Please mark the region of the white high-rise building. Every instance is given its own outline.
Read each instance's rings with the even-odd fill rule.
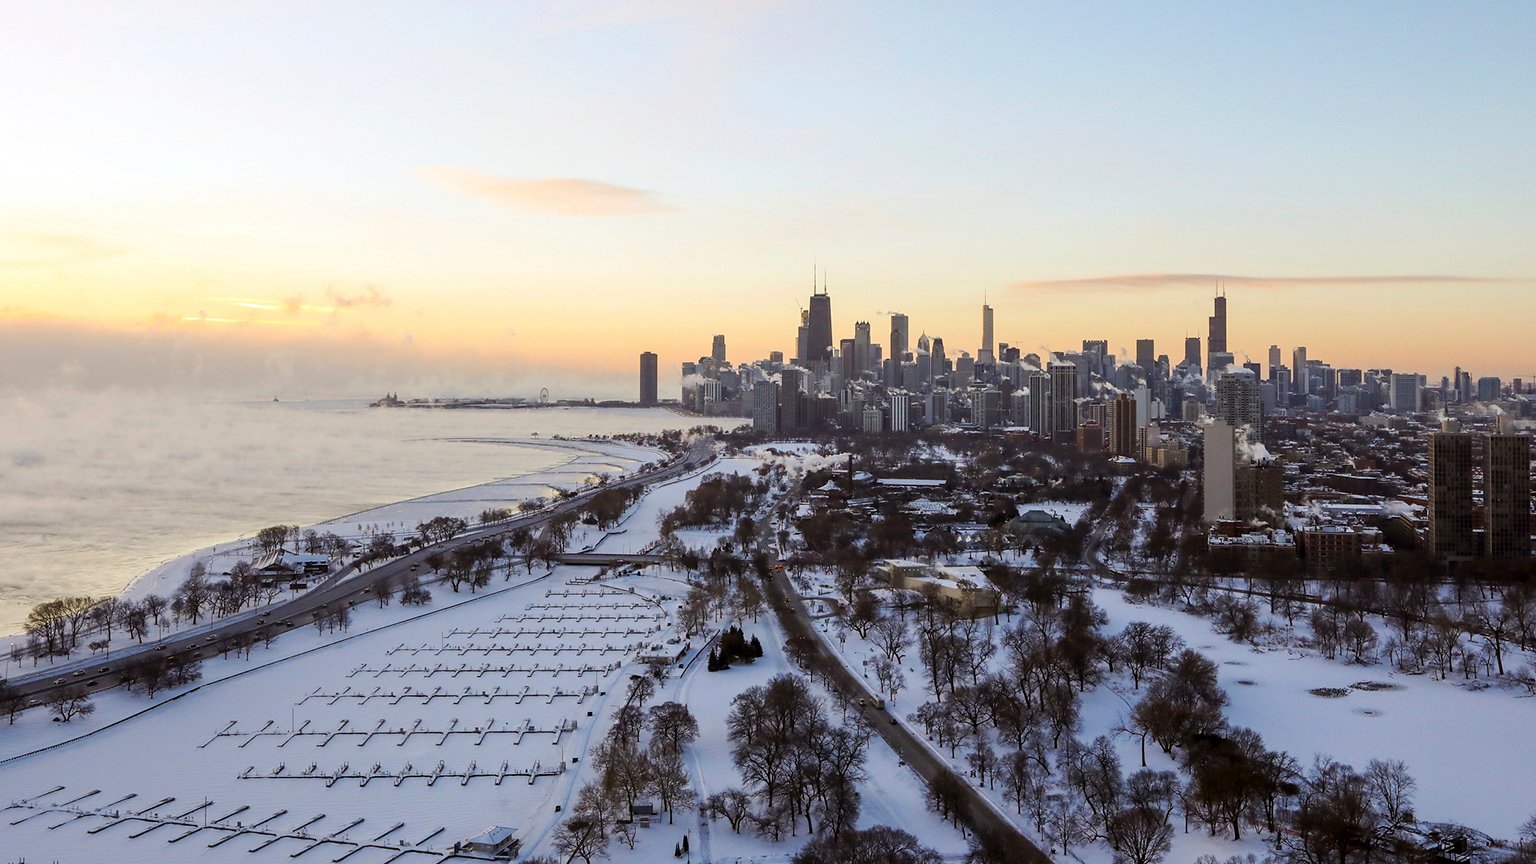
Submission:
[[[895,390],[890,392],[890,432],[907,432],[909,427],[910,407],[910,394],[903,390]]]
[[[1221,420],[1215,420],[1204,428],[1204,473],[1203,478],[1204,520],[1209,523],[1236,518],[1236,433],[1233,426]]]

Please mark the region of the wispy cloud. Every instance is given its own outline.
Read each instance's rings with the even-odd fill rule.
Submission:
[[[348,292],[330,285],[326,289],[326,296],[333,306],[339,309],[345,309],[365,307],[385,307],[391,304],[390,298],[384,295],[378,286],[373,284],[363,284],[356,292]]]
[[[1311,287],[1398,287],[1422,285],[1453,285],[1514,284],[1529,280],[1441,274],[1343,275],[1329,276],[1259,276],[1212,273],[1145,273],[1097,276],[1073,279],[1023,280],[1009,284],[1011,289],[1031,294],[1138,292],[1213,287],[1219,284],[1269,291],[1279,291]]]
[[[0,235],[0,267],[46,267],[94,261],[125,253],[127,248],[88,236],[65,233],[6,232]]]
[[[458,167],[434,167],[426,170],[426,177],[445,188],[525,211],[565,216],[610,216],[643,214],[674,209],[662,203],[653,192],[594,180],[571,178],[524,179],[501,177]]]

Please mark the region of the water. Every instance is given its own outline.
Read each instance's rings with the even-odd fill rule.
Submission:
[[[571,455],[540,448],[444,440],[456,438],[513,438],[649,432],[695,425],[690,419],[659,409],[418,410],[366,408],[366,401],[222,403],[197,402],[115,392],[100,394],[59,393],[0,396],[0,634],[16,632],[32,604],[64,594],[113,594],[153,565],[216,542],[248,535],[268,524],[310,524],[399,500],[543,470],[567,461]]]

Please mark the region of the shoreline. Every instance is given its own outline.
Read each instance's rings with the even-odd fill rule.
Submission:
[[[349,532],[338,530],[349,521],[370,514],[398,508],[406,511],[436,502],[450,509],[459,509],[466,521],[472,521],[470,510],[488,504],[492,499],[457,500],[452,497],[475,490],[543,488],[547,493],[493,496],[495,501],[510,505],[535,498],[548,499],[568,488],[579,489],[595,477],[627,475],[648,462],[666,456],[662,451],[609,437],[581,438],[561,437],[539,438],[441,438],[437,439],[557,451],[569,451],[569,457],[537,469],[375,505],[301,526],[301,529],[330,530],[348,537]],[[217,576],[224,569],[212,564],[217,558],[248,553],[254,558],[253,537],[241,536],[222,540],[173,555],[131,577],[116,592],[100,595],[129,601],[155,592],[167,597],[185,577],[184,572],[177,576],[173,571],[190,569],[198,560],[209,564],[210,576]],[[14,623],[0,623],[0,652],[5,652],[19,639],[24,643],[26,636],[23,619]],[[393,519],[366,520],[374,526],[408,522],[398,512]],[[613,452],[623,448],[652,455],[645,460]],[[584,462],[593,470],[570,472],[563,470]],[[615,464],[628,460],[630,465]]]

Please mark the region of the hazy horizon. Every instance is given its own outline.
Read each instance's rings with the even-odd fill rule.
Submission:
[[[1536,167],[1527,150],[1536,133],[1533,6],[1493,3],[1468,11],[1436,4],[1095,6],[643,3],[562,5],[343,3],[315,6],[89,3],[14,8],[0,41],[5,199],[0,206],[0,382],[248,390],[513,392],[632,397],[639,352],[660,354],[663,389],[722,332],[737,362],[792,348],[813,265],[826,270],[836,337],[869,319],[880,342],[895,309],[956,352],[977,349],[983,297],[997,309],[997,338],[1033,351],[1105,338],[1116,352],[1147,336],[1172,357],[1204,327],[1215,285],[1227,284],[1234,354],[1301,345],[1336,367],[1385,366],[1440,377],[1457,364],[1479,375],[1527,376],[1522,308],[1536,286]]]

